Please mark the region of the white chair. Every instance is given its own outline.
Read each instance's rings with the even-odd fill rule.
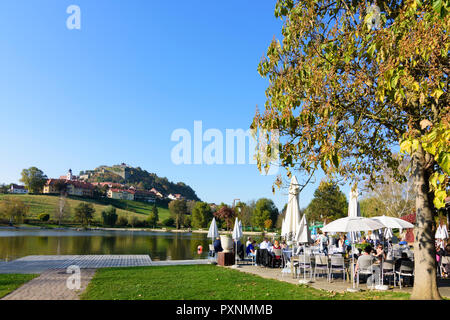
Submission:
[[[329,276],[328,257],[324,255],[316,255],[315,257],[314,276],[314,280],[316,279],[317,271],[325,271],[327,275],[327,279]]]
[[[333,274],[336,270],[338,274],[342,272],[343,278],[343,282],[345,282],[346,276],[345,260],[343,259],[345,258],[340,255],[332,255],[330,259],[329,278],[330,283],[331,282],[333,278]]]
[[[404,277],[408,277],[413,278],[414,276],[414,263],[411,261],[402,261],[400,266],[399,271],[394,272],[398,275],[398,277],[400,289],[402,289],[402,284]]]
[[[308,271],[309,271],[310,279],[312,278],[312,272],[311,256],[309,255],[302,255],[298,256],[298,263],[296,264],[298,269],[306,275],[305,273]]]
[[[370,276],[374,274],[373,263],[373,258],[370,256],[366,256],[371,258],[363,259],[358,259],[358,269],[356,273],[357,281],[357,287],[359,287],[360,279],[360,275],[365,275]],[[374,285],[375,281],[372,282],[372,288]]]
[[[395,264],[393,260],[384,260],[382,264],[382,268],[383,278],[386,277],[392,277],[394,286],[395,288],[396,277],[395,268]],[[390,285],[390,280],[389,283]]]
[[[444,277],[446,270],[445,272],[446,266],[446,265],[450,263],[450,256],[442,256],[441,258],[440,269],[440,273],[442,277]]]

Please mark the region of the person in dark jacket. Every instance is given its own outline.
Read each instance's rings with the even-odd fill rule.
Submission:
[[[216,253],[224,251],[223,250],[223,249],[221,245],[220,237],[217,237],[213,244],[214,248],[214,249]]]

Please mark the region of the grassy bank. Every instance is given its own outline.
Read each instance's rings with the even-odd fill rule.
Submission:
[[[338,294],[312,288],[271,279],[265,279],[261,277],[226,268],[210,265],[196,265],[194,266],[181,266],[114,268],[99,269],[81,298],[87,300],[224,300],[330,300],[355,299],[374,300],[384,299],[389,300],[409,298],[409,294],[389,292],[385,293],[365,291],[367,292]]]
[[[25,283],[29,281],[38,276],[39,275],[25,274],[0,274],[0,298],[4,297],[5,296],[18,288]]]
[[[88,202],[93,204],[95,210],[94,219],[100,221],[101,219],[101,213],[108,205],[112,205],[117,208],[117,214],[125,216],[129,219],[133,216],[137,216],[141,220],[145,220],[152,209],[153,205],[149,203],[134,201],[110,199],[101,199],[97,200],[93,199],[77,197],[68,197],[67,200],[72,210],[82,202]],[[53,218],[59,207],[59,196],[55,195],[18,195],[0,194],[0,201],[6,198],[17,198],[23,201],[29,208],[28,218],[37,219],[38,215],[42,213],[48,213]],[[168,209],[158,205],[159,220],[162,221],[169,217],[170,213]],[[73,219],[73,211],[72,215],[69,219]]]

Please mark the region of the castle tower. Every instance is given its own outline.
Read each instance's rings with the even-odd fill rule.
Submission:
[[[67,175],[67,180],[72,180],[73,178],[72,170],[70,168]]]

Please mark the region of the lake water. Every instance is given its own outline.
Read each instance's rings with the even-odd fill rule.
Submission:
[[[106,231],[94,230],[86,231],[64,230],[47,230],[43,229],[31,230],[1,228],[0,233],[0,261],[8,261],[29,255],[72,255],[103,254],[149,254],[152,260],[178,260],[207,258],[211,239],[206,238],[206,234],[196,233],[171,233],[136,231]],[[196,250],[200,244],[203,248],[203,253],[199,255]]]

